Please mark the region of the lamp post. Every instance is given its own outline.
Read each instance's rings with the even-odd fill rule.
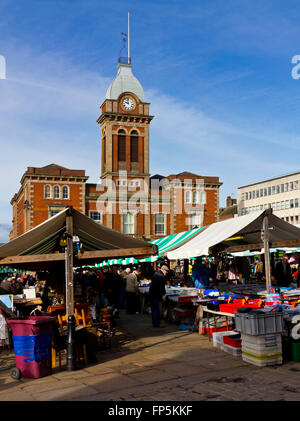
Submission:
[[[65,249],[65,260],[66,282],[66,305],[67,327],[67,370],[71,371],[75,370],[76,366],[75,359],[75,328],[74,305],[74,293],[73,270],[73,228],[72,207],[67,209],[66,218],[66,237],[67,245]]]

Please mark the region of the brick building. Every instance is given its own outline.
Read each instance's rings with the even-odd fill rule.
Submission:
[[[217,221],[219,216],[219,190],[221,184],[218,177],[202,176],[188,172],[165,176],[159,175],[150,176],[149,163],[149,130],[151,121],[154,117],[149,114],[150,104],[144,101],[144,92],[142,86],[132,73],[132,65],[119,58],[117,75],[108,88],[105,99],[100,108],[101,113],[97,121],[100,127],[101,141],[101,175],[98,184],[87,183],[88,178],[83,170],[72,170],[53,164],[40,168],[28,167],[21,180],[21,187],[11,200],[13,211],[13,227],[9,237],[13,239],[51,217],[65,207],[71,205],[76,209],[110,228],[148,240],[190,229],[194,227],[210,224]]]

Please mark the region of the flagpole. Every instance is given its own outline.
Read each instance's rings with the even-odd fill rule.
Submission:
[[[128,11],[128,64],[130,64],[130,14]]]

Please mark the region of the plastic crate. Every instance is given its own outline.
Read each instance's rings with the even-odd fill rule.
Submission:
[[[227,331],[227,327],[225,326],[221,326],[219,327],[211,327],[213,328],[202,327],[202,334],[209,334],[207,333],[213,334],[215,332],[220,332]],[[228,326],[228,330],[232,330],[232,326]]]
[[[223,343],[223,338],[228,335],[233,335],[234,331],[232,330],[229,331],[225,330],[227,331],[218,332],[214,332],[212,333],[213,341],[213,345],[217,347],[220,347]]]
[[[260,335],[256,336],[252,335],[241,334],[242,345],[244,343],[248,344],[251,347],[255,347],[258,349],[273,348],[277,346],[282,344],[282,335],[280,334],[276,334]]]
[[[233,347],[229,345],[223,344],[221,349],[226,352],[234,356],[241,356],[242,352],[242,348],[240,347]]]
[[[235,312],[235,320],[236,330],[242,333],[250,335],[262,335],[270,333],[279,333],[284,331],[284,325],[283,314],[278,312],[263,312],[259,314],[243,313]]]
[[[249,354],[245,355],[242,351],[242,360],[248,363],[255,365],[259,367],[264,367],[271,366],[282,365],[283,360],[282,357],[278,357],[262,360],[256,358],[248,355]]]
[[[234,335],[229,335],[224,337],[223,339],[223,343],[232,347],[237,348],[241,348],[242,344],[241,338],[240,334],[236,334]]]
[[[242,351],[248,354],[250,354],[258,358],[263,357],[270,358],[275,355],[280,354],[282,355],[282,345],[280,344],[275,345],[277,346],[263,348],[249,343],[243,342],[242,345]]]

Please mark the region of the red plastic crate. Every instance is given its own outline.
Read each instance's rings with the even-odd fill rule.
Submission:
[[[206,334],[210,333],[211,334],[215,332],[222,332],[227,330],[226,326],[222,326],[220,327],[215,328],[217,329],[213,328],[209,328],[209,330],[207,327],[203,327],[202,330],[202,334]],[[228,330],[232,330],[232,326],[228,326]]]
[[[241,339],[240,335],[228,335],[223,337],[223,343],[232,347],[239,348],[241,347]]]
[[[230,313],[234,313],[234,304],[219,304],[219,311],[221,312]]]
[[[174,314],[180,317],[185,317],[194,316],[195,312],[193,309],[186,309],[174,308],[173,311]]]
[[[193,299],[199,297],[196,295],[192,295],[194,296],[182,296],[178,298],[178,303],[183,303],[192,302]]]

